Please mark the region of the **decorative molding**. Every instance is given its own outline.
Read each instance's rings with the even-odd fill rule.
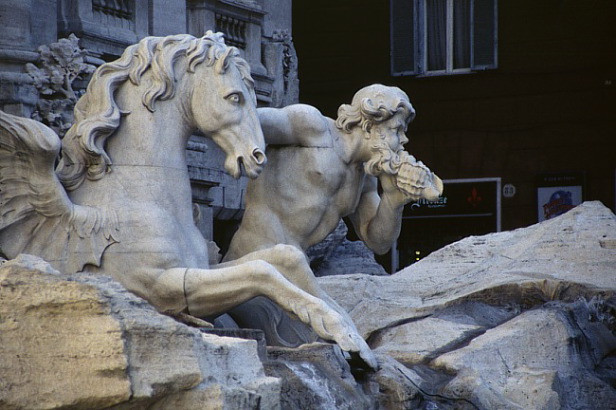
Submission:
[[[246,49],[247,37],[246,33],[247,29],[247,23],[244,21],[237,18],[222,14],[216,13],[216,31],[221,32],[225,34],[225,43],[232,46],[242,49]]]
[[[92,7],[93,11],[127,20],[133,20],[133,13],[131,7],[131,0],[92,0]]]

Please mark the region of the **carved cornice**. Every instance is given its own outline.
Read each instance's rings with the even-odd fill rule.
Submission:
[[[39,57],[39,53],[35,52],[13,49],[0,49],[0,61],[7,62],[11,62],[24,63],[33,62],[37,61]]]

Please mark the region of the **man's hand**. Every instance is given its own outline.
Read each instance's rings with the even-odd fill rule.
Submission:
[[[399,188],[397,182],[397,175],[393,175],[382,173],[378,178],[381,185],[382,191],[381,197],[383,198],[387,197],[392,205],[395,207],[399,207],[403,206],[412,201],[416,200],[420,197],[418,193],[414,195]]]

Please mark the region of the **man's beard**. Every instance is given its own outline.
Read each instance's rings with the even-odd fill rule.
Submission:
[[[396,175],[402,162],[401,153],[404,158],[404,154],[409,155],[402,149],[396,152],[391,149],[385,140],[378,140],[371,148],[373,155],[371,159],[364,163],[364,171],[369,175],[377,177],[383,173],[391,175]]]
[[[372,158],[364,164],[364,169],[367,174],[377,177],[383,174],[387,174],[396,176],[396,186],[413,200],[417,200],[421,198],[425,198],[432,201],[438,200],[443,191],[443,184],[441,179],[433,173],[422,162],[417,160],[402,148],[397,151],[391,150],[389,146],[384,140],[381,140],[371,147],[374,154]]]

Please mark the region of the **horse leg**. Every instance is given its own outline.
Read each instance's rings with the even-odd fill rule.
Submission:
[[[303,252],[294,246],[278,244],[271,248],[255,251],[233,261],[227,262],[215,266],[226,267],[236,266],[254,261],[262,260],[272,265],[290,282],[302,290],[326,303],[332,309],[338,313],[344,319],[346,327],[352,330],[354,334],[353,338],[361,340],[360,356],[372,367],[375,367],[370,363],[376,363],[373,354],[357,330],[352,320],[347,311],[337,304],[318,284]],[[235,311],[240,315],[246,313],[244,310],[249,310],[255,306],[246,305],[246,309],[239,308]]]
[[[291,245],[278,244],[270,248],[255,251],[248,254],[235,260],[216,265],[214,267],[219,267],[236,266],[248,262],[258,260],[263,260],[274,266],[285,278],[298,287],[308,293],[324,301],[340,314],[347,318],[352,326],[355,327],[347,312],[334,301],[318,284],[305,255],[301,250]]]
[[[260,259],[246,263],[217,269],[186,269],[184,275],[185,299],[189,313],[198,317],[203,317],[222,313],[259,295],[266,296],[286,310],[294,314],[303,322],[311,326],[320,337],[334,341],[345,351],[359,352],[360,356],[373,368],[377,368],[376,359],[368,346],[348,320],[329,306],[326,302],[304,291],[290,282],[276,269],[270,264]]]
[[[323,292],[316,281],[304,253],[296,247],[291,245],[278,244],[265,249],[254,251],[231,261],[226,261],[214,266],[221,267],[236,266],[243,263],[258,260],[262,260],[266,261],[275,267],[290,281],[303,290],[319,298]]]

